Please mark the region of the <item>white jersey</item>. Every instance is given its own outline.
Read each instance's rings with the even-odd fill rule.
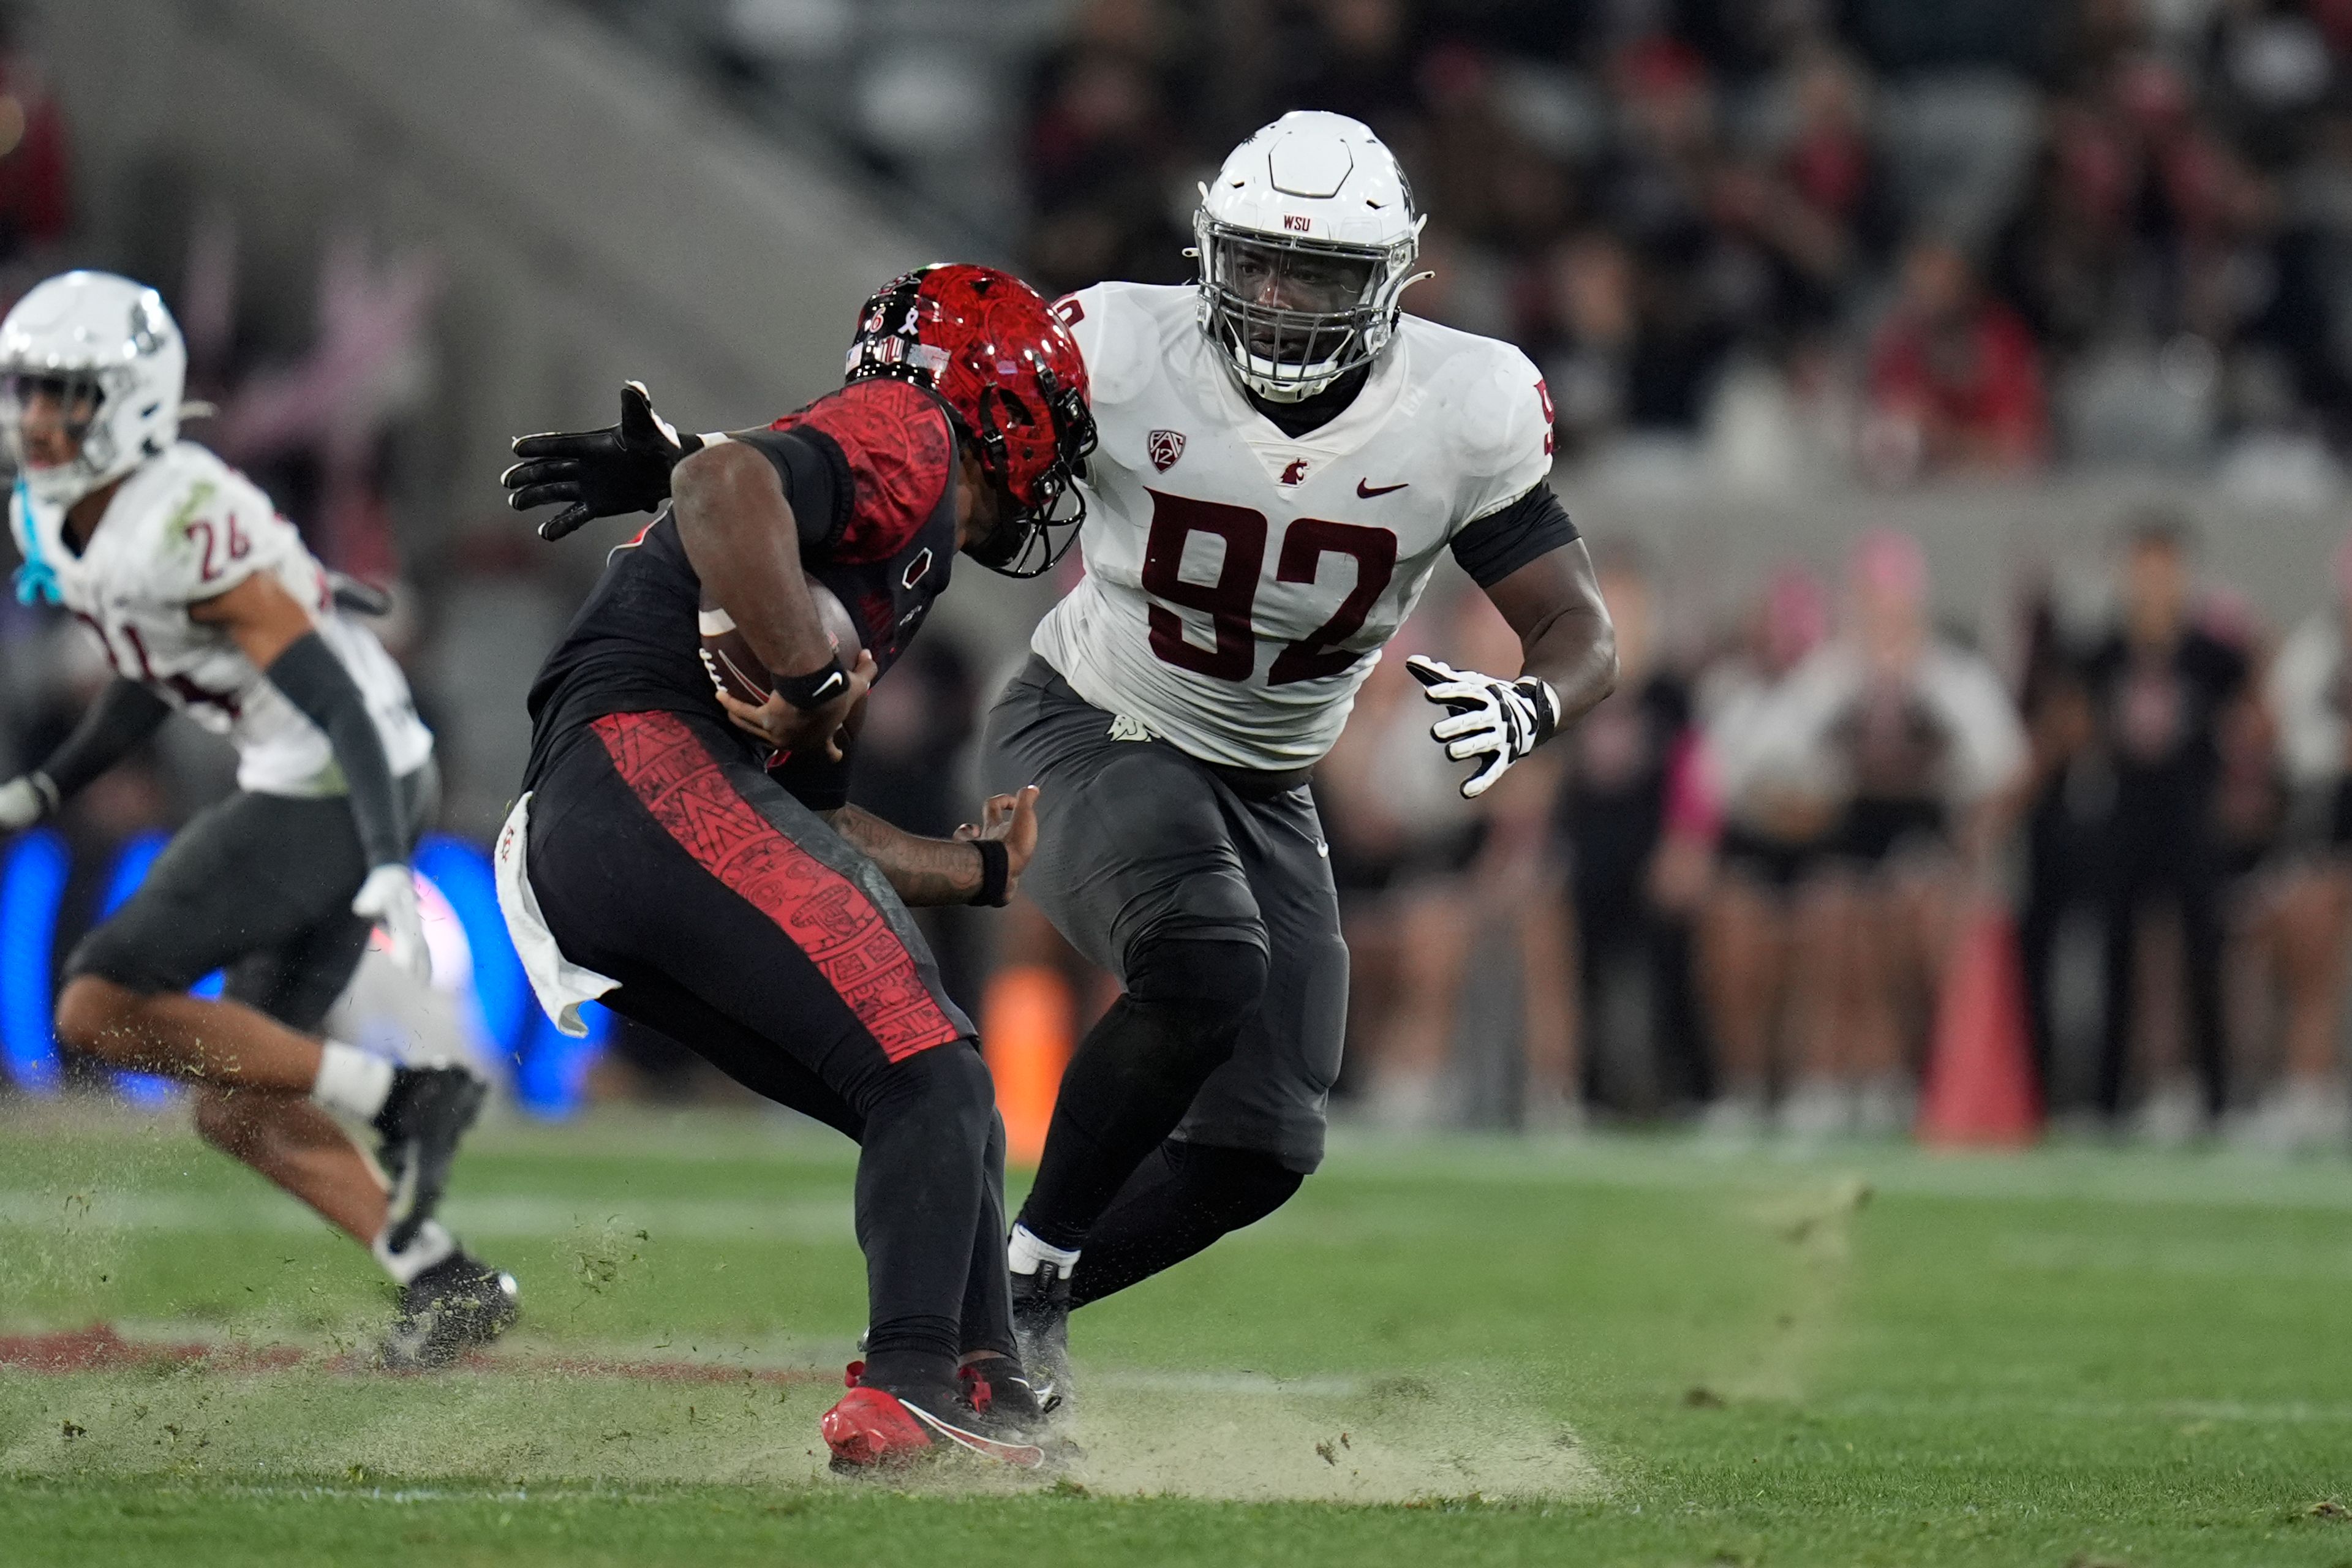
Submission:
[[[256,668],[225,629],[194,621],[188,608],[268,571],[310,612],[322,638],[350,670],[379,730],[393,773],[403,776],[426,763],[432,736],[415,715],[405,678],[370,631],[341,616],[333,605],[325,572],[259,488],[203,447],[184,440],[130,474],[111,499],[82,552],[73,552],[63,536],[64,510],[35,501],[19,484],[11,505],[11,526],[18,552],[52,573],[63,605],[96,634],[114,671],[148,686],[205,728],[229,738],[240,755],[236,783],[246,791],[283,795],[334,795],[346,787],[328,738]]]
[[[1696,707],[1713,781],[1727,818],[1747,823],[1777,795],[1804,793],[1810,775],[1780,776],[1774,769],[1788,769],[1793,760],[1774,746],[1775,700],[1786,680],[1743,658],[1723,663],[1708,672],[1699,686]]]
[[[2347,704],[2352,698],[2352,681],[2340,616],[2331,611],[2313,616],[2298,626],[2281,647],[2270,671],[2268,698],[2279,728],[2281,754],[2290,783],[2299,789],[2332,784],[2347,772]]]
[[[1839,801],[1892,782],[1902,794],[1931,796],[1956,809],[1975,805],[2011,784],[2028,762],[2028,741],[2012,700],[1990,663],[1970,650],[1937,639],[1924,648],[1910,669],[1892,683],[1874,679],[1864,654],[1848,641],[1832,641],[1814,650],[1775,687],[1764,708],[1751,716],[1739,777],[1748,786],[1764,777],[1785,782],[1807,793]]]
[[[1502,509],[1545,481],[1552,463],[1549,406],[1536,367],[1513,347],[1406,315],[1353,403],[1328,425],[1292,438],[1255,411],[1197,324],[1194,289],[1109,282],[1083,290],[1057,305],[1086,360],[1100,443],[1088,462],[1083,582],[1040,622],[1032,646],[1086,700],[1210,763],[1279,772],[1315,763],[1338,738],[1364,679],[1423,590],[1443,550],[1465,525]]]

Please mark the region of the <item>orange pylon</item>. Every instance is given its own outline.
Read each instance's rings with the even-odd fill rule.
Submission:
[[[1010,1161],[1034,1166],[1043,1151],[1060,1082],[1074,1046],[1075,1009],[1069,984],[1058,970],[1042,963],[1006,967],[992,978],[984,994],[981,1031],[984,1058],[994,1080],[998,1107],[1005,1123]]]
[[[1945,977],[1915,1133],[1923,1143],[1938,1146],[2017,1147],[2032,1143],[2039,1137],[2042,1108],[2028,1042],[2021,956],[2013,923],[2006,910],[1989,903],[1969,916]]]

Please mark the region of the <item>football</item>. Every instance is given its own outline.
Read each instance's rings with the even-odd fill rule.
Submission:
[[[773,681],[727,611],[715,603],[706,586],[698,614],[701,659],[715,689],[754,706],[764,702],[772,692]],[[839,598],[814,576],[804,574],[804,581],[826,634],[845,668],[853,667],[863,646],[856,626]]]

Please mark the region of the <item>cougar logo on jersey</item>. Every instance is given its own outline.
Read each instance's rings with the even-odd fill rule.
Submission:
[[[1286,487],[1295,487],[1304,483],[1307,475],[1308,468],[1307,460],[1302,458],[1291,459],[1280,475],[1279,482]]]
[[[1147,443],[1147,454],[1157,470],[1164,473],[1181,457],[1186,442],[1186,437],[1181,432],[1171,429],[1161,428],[1150,431]]]

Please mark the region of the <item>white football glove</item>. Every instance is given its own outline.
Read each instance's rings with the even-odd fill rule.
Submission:
[[[1462,671],[1423,655],[1412,655],[1405,660],[1409,672],[1424,686],[1424,697],[1450,711],[1432,725],[1431,733],[1454,761],[1484,760],[1460,787],[1462,796],[1475,800],[1557,730],[1559,719],[1559,699],[1547,681],[1529,676],[1512,682],[1475,671]]]
[[[353,913],[372,921],[387,936],[390,960],[419,982],[430,981],[431,961],[422,925],[421,910],[412,871],[406,865],[388,864],[376,867],[369,875],[351,905]]]
[[[12,832],[31,826],[57,809],[59,804],[57,788],[45,773],[35,773],[0,783],[0,832]]]

